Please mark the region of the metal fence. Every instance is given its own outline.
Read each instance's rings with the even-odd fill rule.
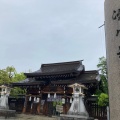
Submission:
[[[90,117],[93,117],[99,120],[107,120],[107,107],[105,106],[102,107],[101,105],[100,107],[96,101],[87,101],[86,107]]]

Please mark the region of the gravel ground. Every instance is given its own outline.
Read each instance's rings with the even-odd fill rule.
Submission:
[[[0,120],[59,120],[59,118],[55,117],[48,117],[40,115],[31,115],[21,114],[17,114],[16,117],[12,117],[5,119],[4,117],[0,117]]]

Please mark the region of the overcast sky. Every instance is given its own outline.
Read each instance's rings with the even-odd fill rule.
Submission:
[[[38,70],[43,63],[51,63],[73,61],[80,60],[84,60],[83,63],[85,66],[86,70],[93,70],[97,69],[96,64],[97,66],[99,57],[105,56],[105,48],[104,31],[104,27],[99,29],[98,27],[104,24],[104,0],[0,0],[0,69],[6,68],[8,66],[14,66],[18,72],[27,72],[29,69],[33,71]]]

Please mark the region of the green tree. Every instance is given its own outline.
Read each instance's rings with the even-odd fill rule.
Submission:
[[[16,97],[17,99],[18,95],[25,95],[26,93],[26,89],[22,89],[19,87],[15,87],[11,89],[10,96]]]
[[[22,73],[15,73],[13,80],[13,82],[16,82],[26,79],[26,75],[25,77],[24,73],[20,72]]]
[[[10,82],[9,76],[7,72],[6,73],[6,69],[1,69],[0,72],[0,85],[5,84],[9,84]]]
[[[16,73],[16,69],[12,66],[8,66],[6,69],[6,71],[8,74],[10,79],[12,79],[13,78],[15,73]]]
[[[11,89],[10,95],[17,98],[19,94],[20,95],[25,95],[26,93],[26,89],[23,89],[19,87],[15,87]],[[13,82],[18,82],[25,79],[27,77],[23,74],[25,73],[18,73],[16,72],[13,78]]]
[[[25,73],[17,73],[16,69],[12,66],[9,66],[5,69],[1,69],[0,72],[0,85],[7,84],[8,85],[14,82],[18,82],[25,79],[26,78],[24,74]],[[26,90],[24,89],[22,89],[18,87],[15,87],[11,89],[11,91],[10,95],[15,96],[15,97],[19,95],[20,94],[21,95],[22,93],[22,95],[26,93]]]
[[[104,93],[108,94],[108,88],[107,75],[107,65],[106,58],[105,57],[101,57],[100,59],[99,57],[99,62],[97,66],[99,70],[100,74],[100,79],[101,77],[99,88],[100,91]]]
[[[25,79],[26,78],[23,72],[19,73],[17,73],[16,69],[12,66],[8,66],[7,68],[3,69],[0,70],[0,84],[9,84],[13,82],[17,82]]]
[[[99,84],[99,91],[98,89],[96,93],[98,96],[98,103],[100,106],[104,106],[108,105],[108,88],[107,73],[107,62],[105,57],[101,57],[100,59],[99,57],[99,62],[97,66],[99,70],[100,74],[100,79],[101,77]]]
[[[101,93],[98,98],[98,104],[101,106],[108,106],[108,95],[109,94]]]
[[[7,68],[3,69],[0,70],[0,84],[9,84],[13,82],[14,76],[16,72],[15,68],[12,66],[8,66]]]
[[[107,79],[107,62],[105,57],[104,56],[100,58],[99,57],[99,62],[97,66],[99,69],[101,74],[105,76]]]
[[[23,89],[19,87],[15,87],[11,89],[11,91],[10,95],[17,98],[19,94],[20,95],[25,95],[26,93],[26,89]],[[13,78],[12,77],[12,82],[18,82],[23,80],[27,78],[26,77],[23,72],[19,73],[15,72]]]

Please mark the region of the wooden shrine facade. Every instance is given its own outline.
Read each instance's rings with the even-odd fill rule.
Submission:
[[[88,89],[84,91],[85,96],[85,100],[93,95],[98,87],[99,75],[98,71],[94,70],[90,71],[85,71],[85,68],[83,64],[82,65],[82,60],[80,61],[76,61],[60,63],[44,64],[42,64],[40,69],[37,71],[30,73],[23,73],[25,74],[27,78],[25,80],[15,83],[12,84],[13,88],[14,86],[24,88],[27,90],[27,94],[26,94],[24,103],[22,111],[24,113],[44,114],[50,116],[54,114],[55,115],[56,114],[54,104],[53,106],[54,101],[62,101],[64,97],[64,103],[62,104],[63,108],[63,113],[67,113],[71,104],[72,92],[72,88],[69,88],[68,85],[75,83],[77,83],[84,84]]]

